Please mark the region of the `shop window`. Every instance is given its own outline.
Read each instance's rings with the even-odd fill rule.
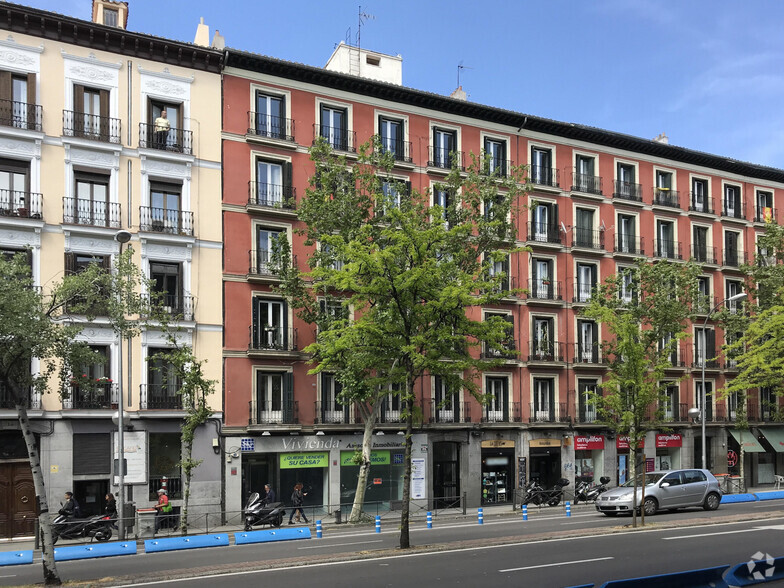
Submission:
[[[181,433],[158,433],[150,432],[148,436],[149,444],[149,458],[148,475],[149,479],[148,490],[148,501],[157,501],[157,490],[163,487],[167,488],[167,494],[170,499],[182,499],[182,486],[181,471],[179,464],[181,457]]]

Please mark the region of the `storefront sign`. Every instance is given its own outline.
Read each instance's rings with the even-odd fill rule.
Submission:
[[[244,452],[249,451],[255,451],[255,438],[242,438],[240,444],[240,450]]]
[[[422,499],[426,498],[426,462],[425,458],[412,458],[411,463],[411,499]]]
[[[390,465],[390,451],[372,451],[370,457],[371,465]],[[354,466],[359,465],[354,462],[355,452],[341,452],[341,466]]]
[[[496,440],[488,440],[482,441],[481,446],[483,448],[514,448],[516,443],[512,440],[504,440],[498,439]]]
[[[533,439],[529,441],[529,447],[536,447],[540,448],[547,447],[561,447],[561,439],[556,439],[543,438],[539,439]]]
[[[629,436],[619,436],[616,440],[616,449],[623,449],[628,450],[630,447],[629,440]],[[638,445],[638,449],[644,448],[645,441],[643,437],[640,441]]]
[[[575,450],[602,450],[606,447],[603,435],[575,435],[575,442],[574,446]]]
[[[374,478],[373,481],[373,485],[381,485],[382,483],[382,478]]]
[[[656,434],[656,448],[677,448],[682,446],[682,438],[680,434]]]
[[[310,468],[323,468],[328,467],[329,462],[328,457],[328,453],[282,453],[280,456],[280,469],[287,469]]]
[[[124,456],[126,467],[124,479],[125,484],[147,484],[147,442],[146,431],[128,431],[123,434]],[[117,451],[118,444],[117,439],[117,434],[115,431],[114,436],[114,459],[118,461],[119,457]],[[119,478],[114,475],[115,485],[119,483]]]
[[[655,459],[653,458],[646,458],[646,473],[649,472],[653,472],[655,469]]]
[[[518,476],[519,482],[518,487],[522,489],[526,487],[527,483],[526,458],[527,457],[518,457]]]

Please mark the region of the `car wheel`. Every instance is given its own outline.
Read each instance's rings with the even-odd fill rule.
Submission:
[[[709,511],[717,510],[719,506],[720,502],[719,496],[715,493],[710,493],[705,499],[703,506],[704,510]]]
[[[654,498],[646,497],[642,506],[643,509],[646,516],[651,516],[655,514],[658,508],[657,502]]]
[[[617,516],[618,512],[614,511],[606,511],[602,514],[605,514],[605,516],[612,517],[613,517]]]

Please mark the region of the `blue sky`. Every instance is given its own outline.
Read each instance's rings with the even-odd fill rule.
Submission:
[[[403,56],[403,85],[446,95],[456,87],[458,63],[465,64],[460,81],[472,101],[553,119],[590,125],[649,139],[665,131],[672,144],[784,169],[784,109],[780,106],[784,88],[784,37],[781,33],[784,2],[753,0],[743,3],[720,0],[484,0],[366,0],[361,9],[375,16],[362,27],[362,47]],[[200,16],[225,37],[228,46],[315,66],[323,66],[337,43],[349,36],[356,41],[359,2],[346,0],[244,0],[131,0],[128,29],[191,42]],[[26,0],[25,4],[89,20],[91,0]]]

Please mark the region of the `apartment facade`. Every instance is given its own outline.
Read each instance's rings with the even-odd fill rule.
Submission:
[[[313,327],[302,323],[272,287],[277,279],[269,264],[270,236],[287,235],[299,269],[307,269],[308,252],[299,234],[296,207],[315,169],[307,153],[315,137],[323,136],[351,162],[359,145],[376,134],[397,159],[393,174],[426,193],[448,170],[455,152],[460,163],[473,154],[488,155],[501,174],[511,164],[527,164],[532,185],[525,213],[517,219],[518,243],[531,251],[513,254],[498,270],[508,274],[511,287],[527,291],[492,308],[474,309],[483,316],[502,313],[514,324],[516,354],[509,354],[503,366],[482,375],[482,389],[492,400],[483,407],[466,394],[445,403],[444,388],[437,378],[423,377],[416,392],[424,419],[414,438],[416,497],[446,505],[465,495],[470,505],[506,502],[532,477],[547,485],[564,476],[572,481],[608,475],[616,483],[625,480],[630,445],[600,425],[586,395],[601,384],[608,368],[601,354],[602,327],[579,316],[595,285],[641,259],[695,260],[701,266],[700,285],[706,307],[673,358],[663,430],[648,433],[643,447],[651,468],[700,466],[701,428],[688,418],[688,409],[700,406],[702,364],[705,360],[708,465],[716,472],[737,473],[738,440],[732,434],[737,406],[714,396],[736,369],[720,352],[726,334],[707,316],[713,307],[742,290],[741,264],[752,256],[767,215],[781,221],[777,203],[784,195],[784,172],[668,145],[662,136],[653,141],[497,109],[403,87],[400,59],[340,45],[324,70],[234,50],[227,51],[224,75],[224,169],[225,430],[228,445],[236,448],[226,486],[227,508],[238,508],[246,495],[268,481],[284,490],[298,480],[310,485],[313,505],[351,502],[357,472],[350,460],[363,426],[354,411],[335,400],[340,387],[332,374],[310,375],[304,348],[314,339]],[[764,391],[750,391],[748,411],[753,440],[746,439],[748,484],[767,483],[784,468],[781,452],[780,402]],[[392,394],[382,411],[374,442],[374,466],[368,499],[394,507],[402,495],[402,439],[399,407]],[[633,296],[632,283],[620,295]]]
[[[93,23],[12,4],[4,7],[0,62],[0,249],[5,255],[26,250],[36,284],[46,292],[48,285],[95,262],[109,269],[123,246],[114,238],[120,230],[130,231],[135,262],[152,282],[180,329],[176,337],[206,361],[206,375],[220,384],[222,320],[220,281],[222,235],[219,223],[220,197],[220,74],[222,51],[126,31],[127,3],[97,0],[93,4]],[[85,323],[81,338],[105,358],[72,375],[65,399],[61,400],[54,380],[48,394],[33,398],[28,408],[32,426],[37,435],[49,500],[56,505],[65,491],[74,491],[85,513],[102,512],[106,492],[116,492],[116,426],[111,418],[121,405],[126,412],[125,449],[129,501],[147,507],[165,478],[175,506],[181,497],[179,428],[184,414],[175,382],[168,377],[166,357],[148,361],[172,346],[162,332],[152,327],[130,341],[121,341],[101,313],[93,322],[71,314],[66,319]],[[15,412],[6,400],[0,404],[0,475],[8,501],[0,536],[31,535],[35,495]],[[197,434],[193,456],[205,462],[195,471],[192,499],[196,511],[215,510],[221,496],[220,459],[213,450],[221,416],[220,394],[211,397],[215,421]],[[165,109],[171,128],[161,132],[153,123]]]

